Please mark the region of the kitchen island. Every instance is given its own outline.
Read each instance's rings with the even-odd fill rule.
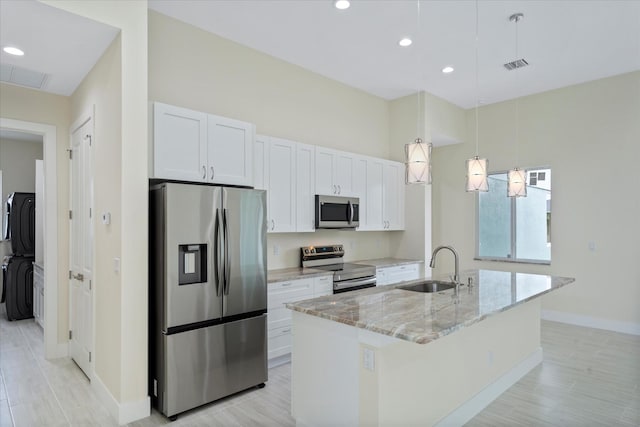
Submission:
[[[462,285],[457,299],[453,289],[435,293],[419,293],[388,286],[296,302],[287,305],[293,312],[292,413],[298,425],[461,425],[480,411],[494,399],[542,361],[540,342],[540,296],[573,282],[571,278],[472,269],[461,274]],[[425,281],[421,279],[404,285]]]

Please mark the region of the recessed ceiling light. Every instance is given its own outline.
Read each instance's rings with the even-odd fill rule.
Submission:
[[[447,66],[442,69],[442,71],[443,73],[448,74],[453,72],[454,70],[454,68],[450,66]]]
[[[411,45],[412,44],[412,40],[409,38],[403,38],[397,43],[402,47],[407,47]]]
[[[350,6],[350,1],[348,0],[336,0],[334,3],[335,8],[342,10],[348,9]]]
[[[9,46],[7,46],[3,48],[4,52],[5,52],[12,55],[19,56],[23,56],[24,54],[25,53],[21,50],[15,47]]]

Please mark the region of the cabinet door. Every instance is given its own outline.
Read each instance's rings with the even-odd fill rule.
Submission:
[[[372,159],[367,160],[367,176],[366,217],[367,221],[366,228],[369,230],[384,230],[386,224],[384,219],[383,198],[383,185],[384,161],[380,159]]]
[[[337,187],[335,187],[333,183],[334,165],[334,151],[318,147],[316,147],[315,152],[315,193],[322,195],[333,195],[337,194]]]
[[[396,162],[386,162],[384,168],[383,183],[384,211],[383,216],[386,223],[386,229],[391,230],[400,230],[404,229],[404,184],[402,180],[403,164]]]
[[[353,196],[353,181],[354,159],[354,154],[343,152],[336,152],[334,156],[334,164],[333,181],[337,188],[337,194],[341,196]]]
[[[207,180],[207,114],[160,103],[154,103],[153,134],[153,177],[189,181],[202,182]]]
[[[296,143],[278,138],[270,138],[268,149],[268,189],[267,193],[268,203],[268,225],[267,230],[270,232],[296,232],[296,226],[295,164],[296,158]]]
[[[297,143],[296,152],[296,214],[296,231],[301,232],[311,232],[315,231],[315,211],[314,209],[315,201],[314,197],[315,193],[315,150],[313,146],[304,144]]]
[[[333,294],[333,276],[322,276],[314,278],[314,292],[313,297],[315,298],[319,297]]]
[[[359,210],[359,230],[367,230],[368,223],[367,208],[367,159],[363,157],[357,156],[354,158],[352,183],[353,181],[353,187],[352,192],[354,196],[359,198],[360,205]]]
[[[253,186],[253,145],[255,132],[253,124],[240,121],[212,115],[208,115],[208,163],[207,180],[214,183],[243,186]]]
[[[269,137],[261,135],[256,135],[253,153],[253,185],[255,189],[267,190],[267,181],[268,159],[267,161],[268,143]]]

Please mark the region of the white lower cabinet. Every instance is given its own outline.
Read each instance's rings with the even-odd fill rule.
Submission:
[[[292,318],[291,311],[285,307],[286,303],[332,294],[333,290],[333,280],[331,275],[271,283],[268,286],[267,298],[268,300],[268,321],[267,325],[268,333],[268,359],[270,360],[289,355],[291,351],[292,337]],[[276,366],[276,362],[271,366]]]
[[[387,267],[380,267],[376,269],[376,276],[377,286],[389,285],[405,281],[414,280],[418,279],[420,276],[420,263],[413,263]]]

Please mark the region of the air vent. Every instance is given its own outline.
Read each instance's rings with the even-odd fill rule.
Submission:
[[[505,63],[504,66],[507,70],[513,70],[515,69],[524,67],[529,65],[529,63],[524,59],[520,59],[507,63]]]
[[[9,83],[36,89],[42,89],[47,81],[47,75],[43,73],[14,66],[10,64],[3,63],[1,64],[0,79],[3,82]]]

